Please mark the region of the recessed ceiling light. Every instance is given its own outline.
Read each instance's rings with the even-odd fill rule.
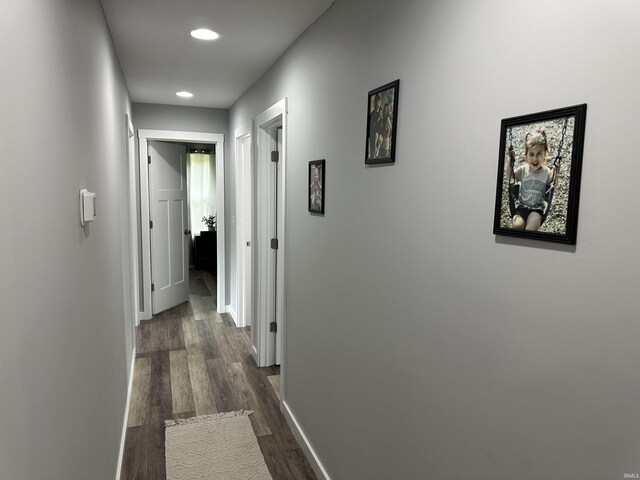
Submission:
[[[191,31],[191,36],[198,39],[205,40],[214,40],[218,38],[219,38],[219,34],[209,29],[206,29],[202,28],[200,29],[196,29]]]
[[[176,95],[183,98],[189,98],[193,97],[193,94],[189,92],[185,91],[178,91],[180,92],[176,92]]]

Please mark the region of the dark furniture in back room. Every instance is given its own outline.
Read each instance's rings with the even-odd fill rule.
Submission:
[[[216,231],[202,231],[200,234],[195,236],[194,247],[194,266],[198,269],[208,270],[214,272],[216,271],[217,265],[217,242]]]

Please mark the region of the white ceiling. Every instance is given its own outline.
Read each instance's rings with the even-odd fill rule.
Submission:
[[[130,94],[132,102],[229,108],[322,13],[332,4],[334,0],[101,0]],[[191,38],[190,31],[196,28],[209,28],[219,33],[220,39],[205,42]],[[181,99],[174,94],[182,89],[192,92],[195,96],[190,99]]]

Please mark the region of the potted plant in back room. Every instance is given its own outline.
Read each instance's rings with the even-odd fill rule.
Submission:
[[[202,222],[207,226],[209,231],[214,231],[216,228],[216,216],[214,215],[210,215],[206,216],[202,216]]]

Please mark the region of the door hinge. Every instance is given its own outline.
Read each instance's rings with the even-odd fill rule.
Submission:
[[[279,244],[278,240],[277,238],[273,238],[272,240],[271,238],[271,249],[278,250]]]
[[[271,161],[275,163],[277,163],[279,160],[279,152],[277,151],[272,151],[271,154]]]
[[[148,159],[148,163],[150,166],[151,162],[151,157],[149,154]]]
[[[153,282],[151,285],[151,291],[153,292],[155,290],[155,286]]]
[[[277,324],[274,320],[274,322],[270,322],[270,332],[277,332]]]
[[[150,225],[151,230],[153,227],[153,221],[150,221],[149,223]]]

